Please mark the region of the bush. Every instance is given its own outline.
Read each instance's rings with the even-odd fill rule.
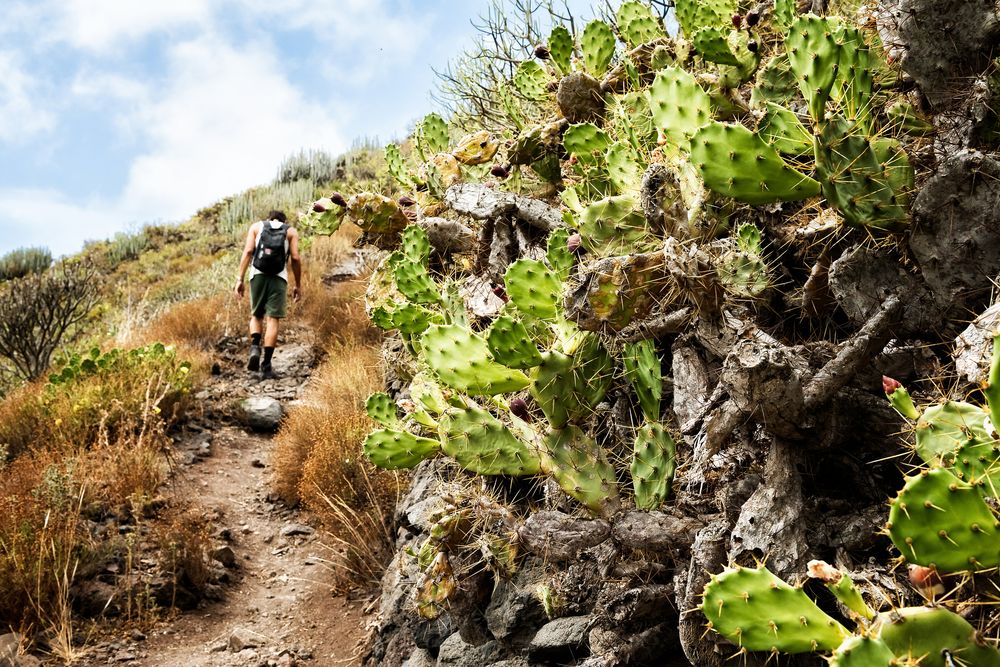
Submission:
[[[263,218],[270,210],[281,210],[286,212],[290,221],[294,221],[293,212],[310,204],[315,198],[315,183],[309,179],[301,179],[290,182],[277,182],[273,185],[252,189],[230,198],[219,214],[219,229],[225,233],[244,234],[251,223]]]
[[[301,503],[316,514],[326,530],[336,554],[333,560],[335,575],[339,586],[367,585],[379,576],[393,551],[393,536],[387,528],[386,517],[391,514],[407,479],[403,476],[374,468],[361,453],[361,442],[372,425],[364,409],[364,400],[381,385],[378,351],[372,347],[349,343],[330,348],[326,361],[316,371],[300,406],[292,409],[278,436],[274,455],[275,491],[289,504]]]
[[[118,233],[109,241],[108,258],[113,266],[137,259],[140,255],[150,244],[150,236],[146,229],[133,233]]]
[[[53,353],[75,326],[83,321],[98,301],[100,290],[97,273],[91,265],[65,262],[43,273],[29,275],[5,283],[0,291],[0,354],[10,361],[18,375],[24,379],[33,379],[41,376],[48,370]]]
[[[275,182],[279,184],[291,183],[296,181],[307,180],[313,183],[322,183],[342,179],[343,175],[342,159],[336,158],[323,150],[300,150],[299,152],[285,158],[279,167]],[[337,163],[341,163],[339,169]]]
[[[30,274],[43,272],[52,265],[52,254],[47,248],[35,247],[18,249],[8,253],[0,258],[0,281],[10,280],[20,278]]]

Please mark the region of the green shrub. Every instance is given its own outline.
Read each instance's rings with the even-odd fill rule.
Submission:
[[[134,233],[118,233],[109,241],[108,258],[113,265],[136,259],[149,245],[150,239],[147,229],[142,230]]]
[[[0,281],[5,281],[20,278],[30,274],[43,272],[52,265],[52,254],[47,248],[39,247],[31,247],[29,248],[21,248],[10,252],[0,258]]]
[[[323,150],[301,150],[297,153],[289,156],[282,161],[275,179],[275,184],[285,184],[303,180],[307,180],[316,183],[329,182],[343,178],[343,158],[336,158]]]

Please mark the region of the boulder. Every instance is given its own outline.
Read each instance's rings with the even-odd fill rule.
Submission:
[[[464,641],[458,632],[447,638],[440,646],[437,663],[438,667],[479,667],[492,664],[503,657],[503,647],[495,641],[489,641],[477,647]]]
[[[521,543],[528,552],[552,562],[564,562],[573,561],[579,558],[580,552],[598,545],[607,540],[611,533],[610,524],[605,520],[574,517],[557,511],[543,511],[532,514],[518,532]]]
[[[573,616],[555,619],[541,628],[532,640],[529,646],[529,657],[533,660],[539,660],[563,663],[588,656],[587,639],[592,620],[590,616]]]
[[[240,403],[245,423],[255,431],[276,431],[283,416],[283,410],[279,401],[269,396],[254,396],[244,400]]]

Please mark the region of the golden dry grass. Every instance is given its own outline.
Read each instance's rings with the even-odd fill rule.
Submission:
[[[246,301],[239,301],[230,294],[226,293],[175,304],[160,315],[135,337],[134,343],[141,345],[156,342],[187,346],[202,351],[213,351],[222,337],[245,333],[249,317]]]

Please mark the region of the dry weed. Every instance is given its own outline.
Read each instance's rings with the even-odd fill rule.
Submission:
[[[207,352],[214,350],[221,338],[244,333],[248,318],[245,305],[228,294],[221,294],[175,304],[156,318],[151,324],[138,334],[134,342],[141,345],[156,342],[186,346]]]

